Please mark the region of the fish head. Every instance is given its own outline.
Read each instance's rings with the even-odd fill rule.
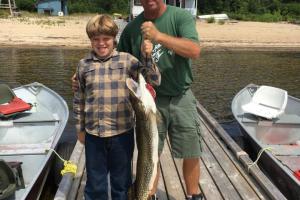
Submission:
[[[126,84],[129,90],[132,99],[133,97],[134,101],[136,101],[143,106],[146,113],[152,111],[150,112],[156,113],[156,106],[153,98],[150,92],[146,87],[146,82],[142,74],[138,74],[138,82],[137,82],[131,78],[127,78],[126,80]]]

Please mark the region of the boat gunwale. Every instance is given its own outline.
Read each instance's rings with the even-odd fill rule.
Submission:
[[[239,91],[234,97],[231,104],[231,109],[235,119],[237,120],[239,125],[240,125],[247,136],[251,138],[254,143],[255,141],[255,145],[262,149],[264,145],[265,146],[268,146],[272,148],[272,146],[289,146],[291,145],[283,144],[278,144],[274,145],[270,144],[264,144],[260,142],[257,138],[247,132],[247,128],[245,127],[244,122],[241,121],[241,117],[238,116],[236,112],[238,110],[233,110],[234,107],[239,107],[239,104],[237,104],[238,100],[242,93],[244,93],[247,88],[252,87],[258,87],[260,86],[252,83],[250,83]],[[300,180],[299,180],[295,177],[293,173],[294,173],[290,168],[282,163],[272,152],[272,151],[266,151],[262,152],[264,153],[271,159],[279,166],[283,169],[283,172],[287,175],[299,186],[300,186]],[[300,99],[297,98],[292,96],[288,95],[288,98],[290,98],[300,103]],[[298,145],[299,147],[300,149],[300,145]]]
[[[61,105],[61,109],[65,109],[61,112],[65,114],[61,117],[59,125],[55,128],[51,142],[50,148],[54,149],[58,146],[59,140],[61,137],[68,120],[69,116],[69,111],[68,106],[65,100],[57,93],[43,84],[36,82],[34,82],[29,84],[23,85],[19,87],[14,88],[13,91],[21,90],[23,89],[29,91],[35,95],[32,90],[31,90],[27,88],[34,87],[40,87],[56,98]],[[37,171],[34,176],[31,180],[29,184],[24,187],[23,191],[23,195],[22,193],[21,198],[22,200],[27,198],[36,182],[39,178],[44,170],[47,169],[45,173],[48,173],[50,168],[51,167],[46,164],[50,161],[50,158],[54,155],[53,151],[47,151],[45,154],[45,159],[42,161],[41,166]],[[45,180],[41,181],[44,185],[45,181]],[[38,196],[40,195],[41,191],[40,189]],[[46,176],[42,178],[46,180]],[[0,156],[7,156],[5,155],[1,155],[0,153]],[[42,188],[42,185],[38,187]],[[17,189],[16,194],[18,191]]]

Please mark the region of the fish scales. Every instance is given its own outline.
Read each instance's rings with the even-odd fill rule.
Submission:
[[[145,85],[146,83],[142,75],[139,73],[139,83],[134,82],[132,79],[127,79],[126,83],[130,91],[131,97],[131,102],[134,112],[135,110],[136,122],[135,132],[136,134],[136,143],[138,151],[136,178],[134,185],[133,197],[130,197],[131,200],[147,200],[149,193],[153,186],[157,171],[158,155],[158,141],[157,118],[157,112],[154,100],[149,91],[147,90]]]

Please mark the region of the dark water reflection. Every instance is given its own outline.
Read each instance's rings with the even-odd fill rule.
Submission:
[[[33,49],[17,48],[0,48],[0,80],[1,80],[11,85],[12,87],[33,82],[38,82],[42,83],[50,88],[54,90],[65,98],[69,105],[71,101],[72,95],[70,88],[70,77],[74,72],[79,59],[86,54],[87,50],[78,50],[47,48],[41,49],[31,48]]]
[[[225,48],[221,49],[209,48],[203,49],[201,57],[193,63],[194,81],[193,90],[197,98],[212,115],[219,121],[225,121],[233,119],[231,112],[230,105],[233,97],[238,91],[250,83],[269,85],[282,88],[286,90],[295,97],[300,98],[300,49],[287,49],[283,50],[267,49],[245,49]],[[88,51],[87,49],[42,48],[0,48],[0,81],[8,84],[13,87],[34,82],[40,82],[54,90],[66,100],[71,110],[72,96],[70,78],[74,72],[79,59],[83,57]],[[63,136],[62,141],[76,141],[76,136],[74,129],[74,121],[71,116],[67,128]],[[45,191],[44,199],[52,199],[55,193],[55,189]]]
[[[294,96],[300,98],[300,49],[248,49],[226,48],[219,49],[215,48],[204,48],[201,55],[200,59],[196,60],[193,65],[194,79],[193,90],[197,98],[215,118],[221,121],[229,119],[232,119],[230,108],[231,101],[234,95],[242,88],[250,83],[270,85],[288,90],[289,94]],[[9,84],[13,87],[33,82],[40,82],[51,88],[64,97],[64,98],[71,107],[72,97],[70,78],[74,72],[79,59],[83,57],[88,51],[87,49],[42,48],[0,48],[0,80]]]
[[[231,49],[224,48],[226,49],[204,49],[202,52],[201,58],[195,61],[193,66],[194,74],[194,80],[193,90],[197,98],[219,121],[228,120],[232,119],[231,108],[231,102],[235,94],[249,83],[254,83],[260,85],[269,85],[281,88],[287,90],[290,95],[300,98],[300,49]]]

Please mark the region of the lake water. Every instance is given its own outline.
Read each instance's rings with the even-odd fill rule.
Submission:
[[[196,97],[215,118],[220,121],[232,119],[230,108],[231,101],[233,97],[237,92],[248,84],[253,83],[260,85],[264,84],[282,88],[288,91],[290,95],[300,98],[300,49],[262,49],[214,48],[204,48],[199,59],[193,62],[194,82],[192,87]],[[17,48],[0,48],[0,81],[4,82],[13,87],[33,82],[40,82],[59,93],[67,102],[71,109],[72,96],[70,78],[74,72],[79,59],[83,57],[88,51],[88,49],[41,48]]]
[[[199,59],[193,62],[194,82],[192,88],[197,98],[204,107],[220,122],[231,120],[233,119],[230,108],[231,102],[235,94],[249,83],[254,83],[260,85],[264,84],[282,88],[288,91],[290,95],[300,98],[300,49],[262,49],[214,48],[204,48]],[[74,72],[79,59],[83,57],[88,51],[88,49],[43,48],[22,48],[10,47],[8,48],[0,48],[0,82],[8,83],[11,87],[15,87],[33,82],[40,82],[59,93],[67,102],[71,111],[72,97],[71,84],[70,79]],[[74,130],[74,120],[70,117],[66,133],[63,137],[63,141],[75,141],[76,137]],[[52,192],[50,195],[46,195],[51,199]]]

